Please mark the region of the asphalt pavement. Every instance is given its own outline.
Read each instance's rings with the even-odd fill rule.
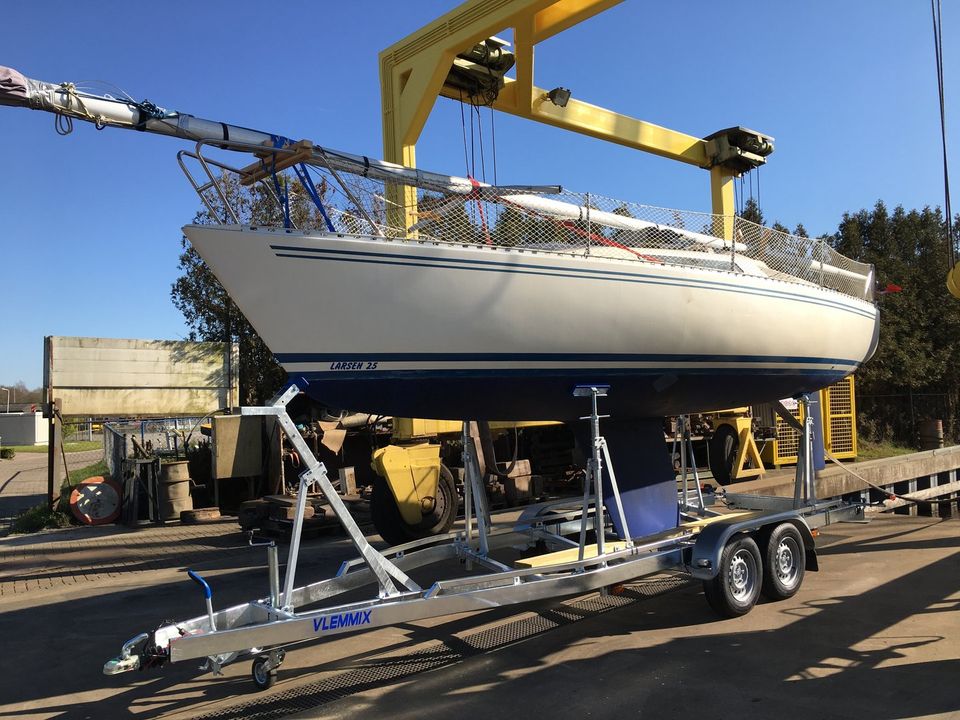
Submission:
[[[248,547],[233,521],[189,528],[176,525],[138,530],[109,526],[0,538],[0,629],[8,670],[0,676],[0,718],[248,718],[323,717],[458,718],[522,713],[554,718],[613,717],[667,718],[697,714],[715,718],[960,718],[960,520],[881,515],[868,524],[831,525],[820,539],[821,572],[809,573],[798,595],[787,601],[759,604],[747,617],[718,621],[706,605],[700,585],[671,573],[634,583],[618,596],[593,595],[521,608],[507,608],[396,626],[291,649],[273,689],[254,692],[248,662],[229,665],[220,677],[198,671],[195,661],[108,677],[100,669],[127,638],[167,620],[203,614],[203,596],[183,572],[190,566],[210,579],[217,608],[267,594],[264,549]],[[352,550],[343,535],[306,541],[297,580],[307,582],[331,575]]]

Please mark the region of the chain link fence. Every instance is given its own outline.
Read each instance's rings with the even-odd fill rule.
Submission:
[[[866,439],[876,442],[894,442],[915,447],[920,447],[920,436],[925,423],[942,419],[945,444],[955,444],[958,440],[959,425],[955,413],[955,405],[947,393],[876,394],[868,395],[857,393],[857,422],[860,435]]]
[[[186,445],[198,438],[200,425],[205,418],[195,417],[179,417],[138,420],[122,420],[105,423],[103,427],[104,451],[104,458],[110,472],[115,477],[119,477],[124,459],[134,457],[137,445],[157,456],[184,457]]]

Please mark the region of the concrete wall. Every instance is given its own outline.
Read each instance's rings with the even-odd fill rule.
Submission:
[[[0,442],[3,446],[18,445],[43,445],[48,443],[48,430],[47,423],[40,412],[31,413],[27,412],[15,413],[0,413]]]
[[[45,337],[44,386],[47,400],[60,399],[62,415],[111,416],[202,415],[222,408],[233,407],[237,404],[237,369],[239,365],[238,349],[235,343],[228,354],[226,343],[68,337]]]

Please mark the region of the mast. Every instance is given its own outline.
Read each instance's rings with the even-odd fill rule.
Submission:
[[[98,128],[113,127],[143,131],[217,146],[223,149],[253,152],[271,148],[279,150],[294,143],[284,136],[167,110],[147,100],[139,102],[79,91],[73,83],[66,82],[57,84],[28,78],[13,68],[0,66],[0,105],[38,110],[95,124]],[[469,195],[494,186],[466,178],[419,170],[381,160],[314,145],[311,162],[386,182],[402,183],[446,193]],[[538,192],[556,192],[557,188],[524,187],[514,191]]]

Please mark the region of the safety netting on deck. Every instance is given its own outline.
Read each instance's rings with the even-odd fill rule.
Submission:
[[[872,300],[874,280],[872,267],[836,253],[827,240],[796,236],[733,216],[661,208],[548,186],[491,186],[468,179],[419,172],[411,169],[369,168],[350,159],[322,155],[303,167],[310,171],[307,184],[280,176],[262,183],[278,209],[289,208],[274,219],[302,229],[317,229],[352,235],[373,235],[402,240],[470,245],[628,260],[643,263],[689,267],[773,278],[793,283],[821,286],[860,299]],[[302,207],[306,199],[314,200],[322,212],[289,212],[291,204]]]

